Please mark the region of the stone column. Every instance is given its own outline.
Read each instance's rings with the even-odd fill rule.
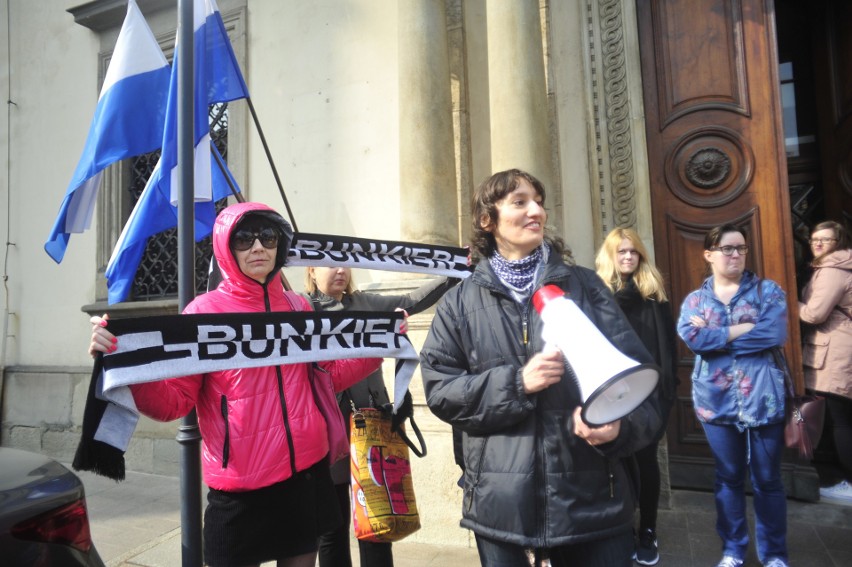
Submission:
[[[492,166],[495,172],[515,167],[525,170],[540,179],[548,189],[555,189],[553,182],[547,91],[543,53],[539,0],[487,0],[488,63]]]
[[[399,59],[400,181],[401,231],[402,239],[426,243],[455,245],[459,244],[453,129],[446,13],[445,0],[400,0],[398,5],[399,19]]]

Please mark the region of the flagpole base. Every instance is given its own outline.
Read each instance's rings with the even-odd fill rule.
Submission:
[[[195,409],[190,414],[183,418],[176,437],[177,442],[181,445],[180,452],[180,470],[182,567],[201,567],[203,563],[202,542],[202,510],[201,493],[200,436]]]

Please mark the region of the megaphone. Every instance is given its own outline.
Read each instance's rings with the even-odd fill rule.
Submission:
[[[659,381],[659,369],[653,364],[641,364],[620,352],[598,329],[572,300],[566,297],[563,291],[555,285],[546,285],[533,294],[533,305],[543,320],[544,326],[542,336],[547,344],[553,344],[559,348],[573,369],[583,400],[581,417],[589,426],[599,426],[618,420],[631,412],[649,397]]]

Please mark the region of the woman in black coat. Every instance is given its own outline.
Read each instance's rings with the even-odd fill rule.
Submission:
[[[388,295],[356,291],[351,278],[351,269],[346,267],[313,267],[305,269],[305,291],[316,311],[384,311],[403,310],[410,315],[416,314],[432,306],[450,288],[457,283],[459,279],[442,277],[431,279],[412,292],[402,295]],[[322,535],[319,541],[319,567],[351,567],[350,540],[351,509],[350,464],[347,459],[332,464],[331,473],[344,519],[344,523],[336,530]],[[349,423],[353,403],[356,408],[379,408],[389,403],[381,368],[338,395],[340,408],[346,423]],[[392,543],[359,541],[360,567],[393,567]],[[403,407],[400,412],[410,412],[410,394],[406,399],[409,408]]]
[[[422,374],[428,406],[435,415],[463,432],[464,471],[463,526],[473,531],[483,566],[526,565],[530,551],[537,566],[541,557],[549,556],[553,566],[622,567],[631,566],[634,489],[621,459],[650,443],[660,426],[660,415],[654,395],[623,419],[598,427],[590,427],[580,418],[582,396],[571,369],[558,349],[544,349],[542,320],[531,306],[531,295],[545,284],[560,286],[607,339],[627,356],[644,363],[652,359],[595,272],[564,262],[561,242],[545,237],[544,187],[534,176],[515,169],[494,174],[475,190],[472,201],[473,247],[481,257],[473,275],[447,294],[439,305],[421,354]]]
[[[660,471],[657,456],[658,443],[665,432],[668,417],[675,398],[676,383],[675,358],[675,325],[661,275],[649,258],[647,251],[638,233],[633,228],[615,228],[605,239],[596,258],[596,267],[598,275],[613,293],[620,307],[661,370],[661,378],[656,392],[663,417],[662,424],[652,443],[635,453],[640,490],[639,499],[639,535],[634,554],[636,562],[643,565],[655,565],[659,560],[656,529],[657,510],[660,492]]]

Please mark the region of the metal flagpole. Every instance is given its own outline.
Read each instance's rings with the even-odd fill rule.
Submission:
[[[294,231],[298,232],[298,228],[287,198],[276,167],[272,158],[271,152],[268,146],[266,138],[262,129],[253,103],[250,97],[246,97],[246,101],[257,130],[266,156],[270,165],[272,172],[292,225]]]
[[[211,152],[217,165],[228,185],[234,198],[239,202],[245,202],[245,198],[237,189],[230,178],[229,173],[218,152],[216,150],[211,140]],[[221,276],[215,256],[214,255],[211,259],[210,277],[209,277],[207,290],[209,291],[215,288],[221,281]],[[282,269],[279,273],[285,290],[293,290]],[[279,187],[282,191],[283,197],[283,188]]]
[[[177,127],[178,235],[178,285],[179,307],[181,313],[195,296],[194,195],[194,40],[194,0],[178,0],[178,33],[177,56],[179,64],[177,82]],[[182,567],[201,567],[202,561],[200,442],[200,437],[196,413],[194,409],[190,414],[182,419],[176,438],[180,446],[181,533]]]

